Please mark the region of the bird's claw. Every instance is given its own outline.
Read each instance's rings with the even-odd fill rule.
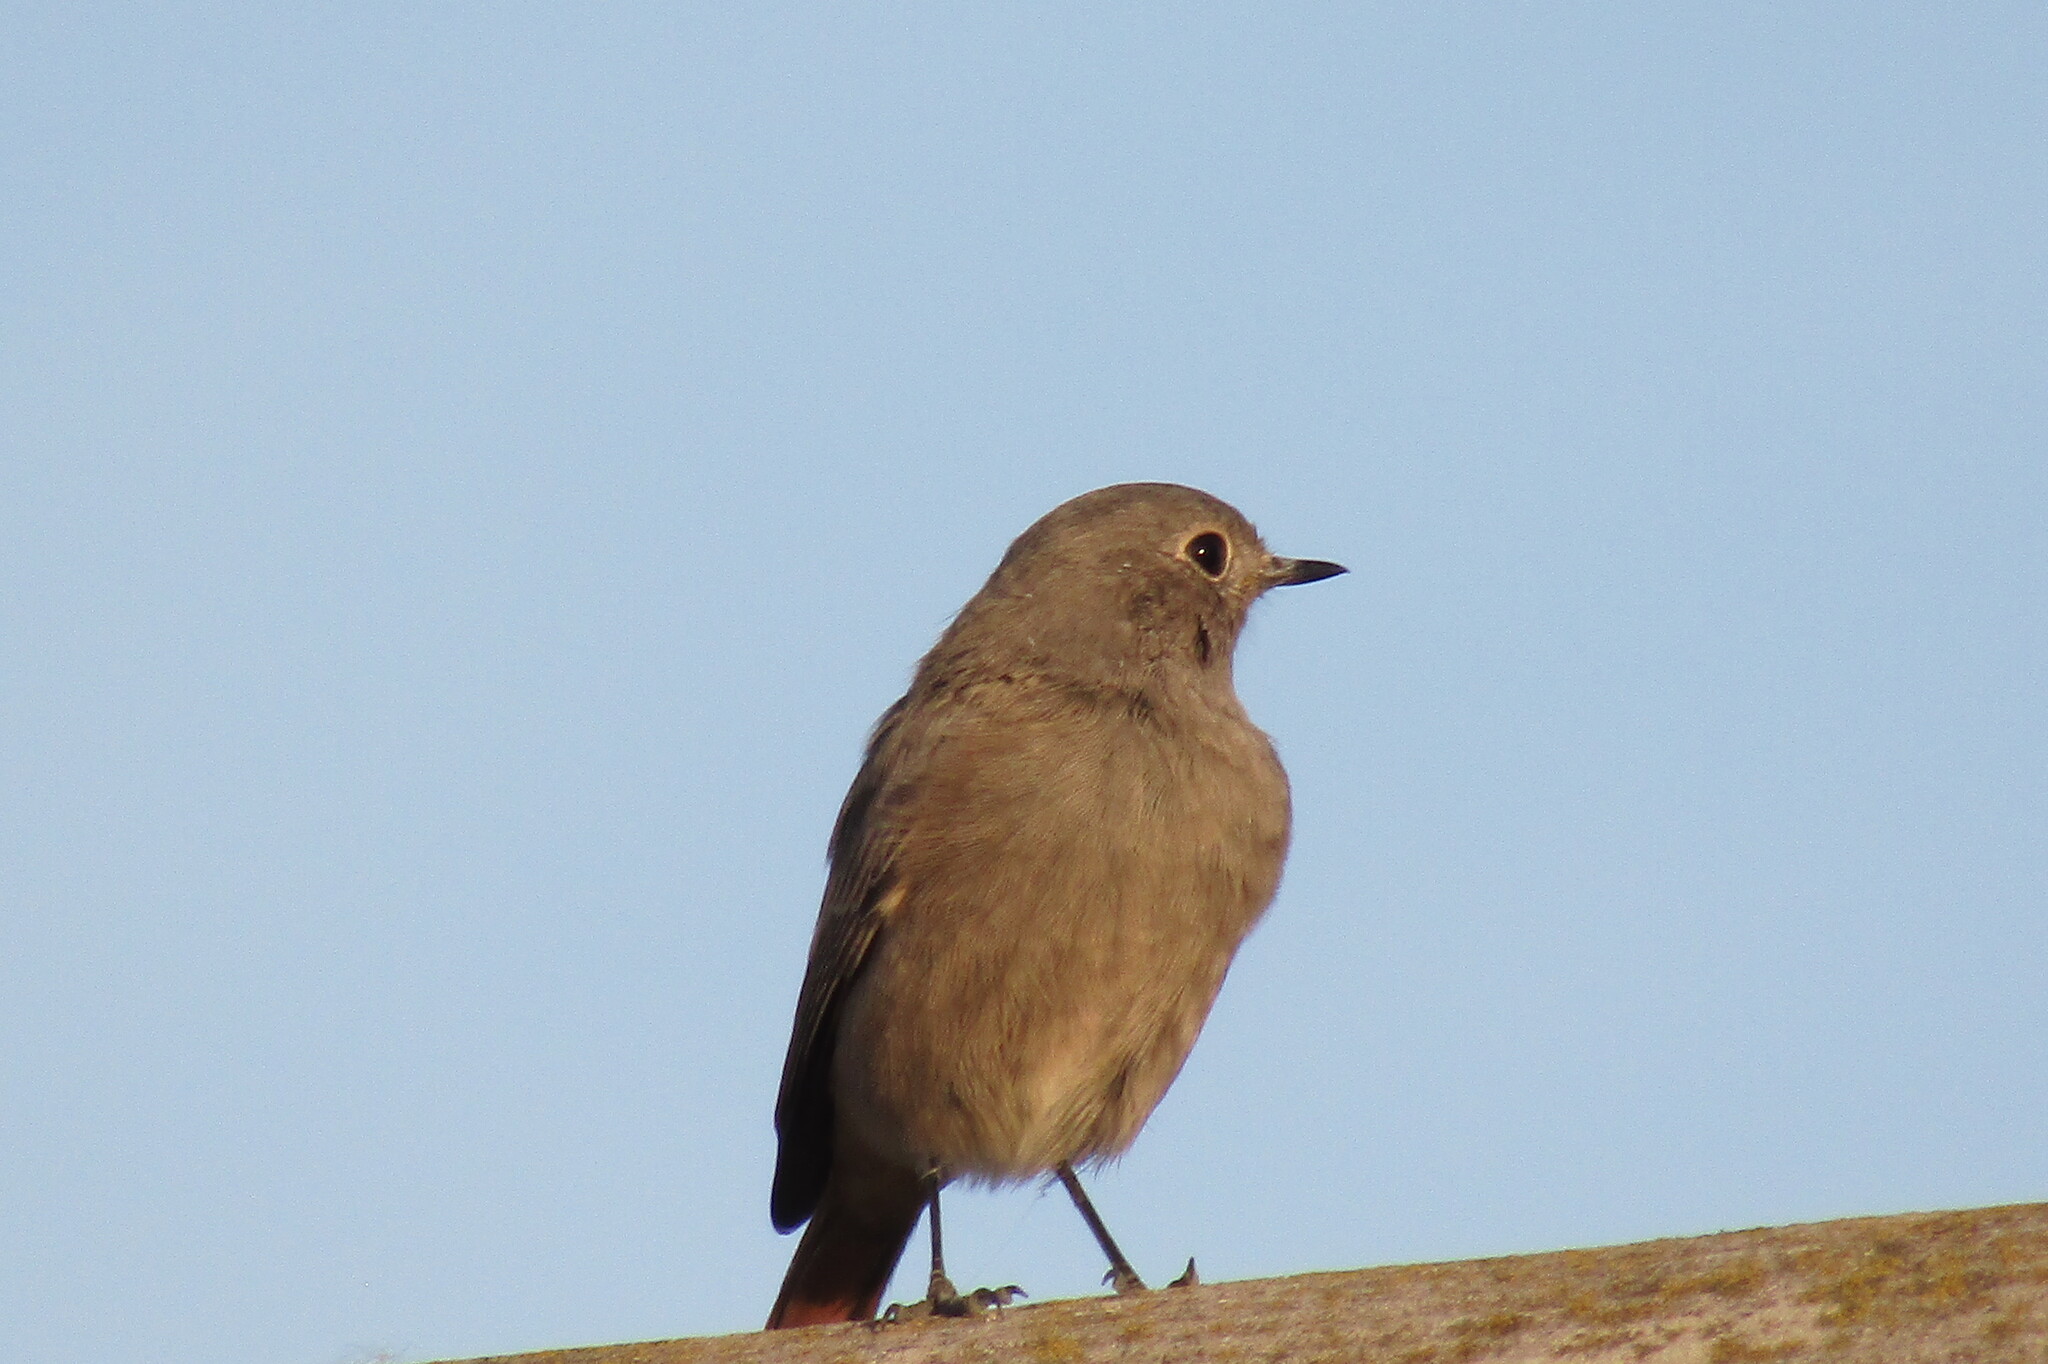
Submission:
[[[1014,1300],[1029,1296],[1020,1286],[1011,1284],[992,1288],[978,1288],[968,1295],[968,1299],[978,1311],[1007,1307]]]
[[[1007,1307],[1014,1300],[1028,1296],[1019,1286],[1013,1284],[990,1288],[978,1288],[965,1295],[960,1294],[946,1279],[935,1279],[925,1300],[910,1304],[890,1304],[875,1322],[876,1326],[893,1325],[938,1318],[961,1318],[978,1316],[989,1310]]]
[[[1135,1272],[1124,1266],[1113,1266],[1103,1277],[1102,1284],[1112,1287],[1119,1296],[1147,1292],[1148,1288]],[[1192,1256],[1181,1275],[1168,1284],[1168,1288],[1181,1288],[1197,1286],[1201,1283]]]
[[[1102,1282],[1120,1296],[1148,1292],[1147,1286],[1129,1267],[1111,1267],[1105,1275]]]

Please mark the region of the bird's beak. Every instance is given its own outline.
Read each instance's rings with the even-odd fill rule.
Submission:
[[[1274,556],[1267,573],[1268,586],[1298,585],[1316,582],[1348,572],[1347,567],[1333,562],[1309,559],[1294,559]]]

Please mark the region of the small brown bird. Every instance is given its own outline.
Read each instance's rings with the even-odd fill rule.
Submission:
[[[1073,1169],[1126,1151],[1185,1061],[1241,941],[1274,897],[1290,833],[1288,782],[1268,738],[1249,721],[1232,687],[1232,653],[1252,603],[1271,587],[1317,581],[1346,571],[1338,564],[1273,556],[1241,513],[1211,495],[1171,484],[1123,484],[1069,500],[1026,530],[918,667],[908,692],[879,721],[831,836],[830,868],[775,1109],[779,1148],[770,1209],[778,1231],[809,1221],[768,1321],[770,1329],[872,1317],[921,1212],[931,1213],[930,1310],[955,1315],[971,1309],[944,1276],[938,1191],[953,1178],[996,1184],[1057,1174],[1107,1255],[1118,1292],[1144,1288],[1088,1202]]]

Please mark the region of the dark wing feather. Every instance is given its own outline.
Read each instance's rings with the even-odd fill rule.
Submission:
[[[878,756],[889,742],[906,704],[900,700],[879,721],[862,766],[842,805],[830,844],[830,870],[798,1003],[775,1112],[779,1149],[771,1197],[771,1218],[778,1231],[789,1231],[809,1218],[816,1209],[830,1172],[834,1118],[831,1073],[841,1006],[870,951],[885,919],[882,903],[892,887],[890,839],[882,832],[881,807],[888,804]]]

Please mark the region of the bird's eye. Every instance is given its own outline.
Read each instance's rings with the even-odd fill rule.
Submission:
[[[1227,567],[1229,555],[1228,544],[1221,534],[1214,532],[1204,532],[1191,539],[1186,546],[1185,553],[1205,574],[1212,578],[1220,577]]]

